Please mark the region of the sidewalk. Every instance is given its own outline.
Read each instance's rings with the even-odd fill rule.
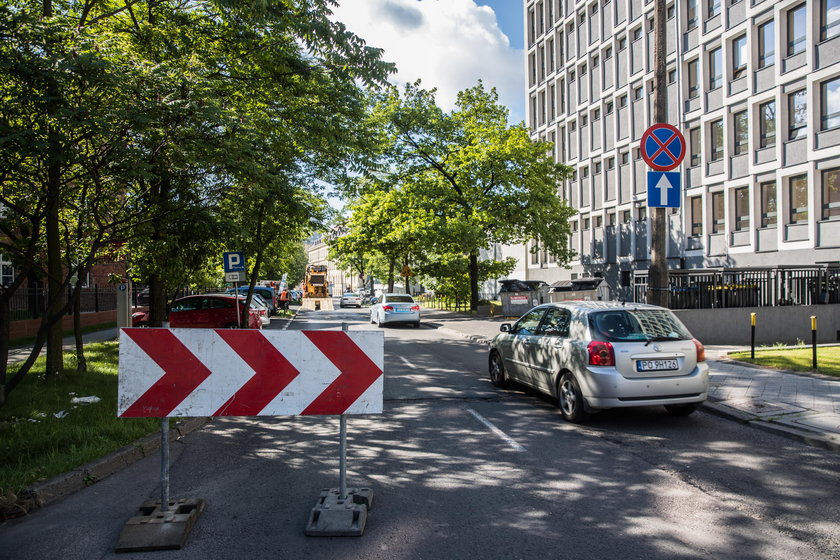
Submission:
[[[829,450],[840,451],[840,379],[817,373],[798,373],[760,368],[729,360],[726,353],[746,348],[731,346],[706,346],[706,355],[710,370],[710,387],[709,398],[702,406],[711,413]],[[423,323],[486,345],[497,334],[502,323],[515,321],[500,318],[476,317],[460,313],[423,309]]]

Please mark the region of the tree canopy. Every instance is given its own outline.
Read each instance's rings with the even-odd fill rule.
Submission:
[[[324,220],[326,206],[314,182],[365,157],[377,140],[366,118],[366,88],[382,86],[394,66],[382,60],[382,51],[369,46],[329,17],[334,0],[283,0],[244,2],[236,0],[17,0],[0,4],[0,186],[2,252],[15,264],[16,280],[0,291],[0,346],[8,343],[8,300],[26,280],[48,282],[49,304],[31,358],[3,387],[8,392],[21,379],[46,341],[48,375],[61,373],[61,319],[71,303],[64,297],[70,282],[117,248],[130,262],[132,276],[151,283],[153,325],[164,318],[167,293],[186,282],[186,275],[217,267],[222,250],[247,250],[253,279],[267,259],[289,251],[289,265],[300,255],[300,241]]]
[[[576,212],[558,196],[558,184],[572,173],[570,167],[554,163],[549,143],[531,139],[524,125],[507,125],[507,109],[500,105],[495,89],[487,90],[480,81],[477,85],[459,93],[455,108],[447,114],[436,104],[434,90],[422,90],[419,82],[407,85],[403,93],[394,87],[375,96],[371,116],[380,132],[380,157],[377,167],[357,182],[350,195],[359,197],[352,207],[350,240],[339,242],[337,250],[343,250],[343,246],[367,247],[396,258],[408,259],[411,255],[429,271],[457,271],[458,255],[466,265],[472,309],[478,305],[479,253],[495,244],[518,244],[534,238],[562,264],[570,260],[568,219]],[[510,271],[507,265],[485,267],[489,272]]]

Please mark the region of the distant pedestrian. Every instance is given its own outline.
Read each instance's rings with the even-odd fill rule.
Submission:
[[[285,311],[288,311],[289,307],[290,295],[288,290],[284,288],[281,292],[279,296],[280,308]]]

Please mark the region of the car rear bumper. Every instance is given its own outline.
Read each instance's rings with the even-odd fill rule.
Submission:
[[[396,313],[390,312],[384,312],[382,323],[420,323],[420,313],[418,312]]]
[[[622,376],[613,368],[587,368],[586,374],[579,380],[584,398],[591,408],[617,408],[655,405],[700,403],[707,399],[709,387],[709,369],[707,364],[699,363],[690,374],[678,377],[656,378],[639,378],[629,379]]]

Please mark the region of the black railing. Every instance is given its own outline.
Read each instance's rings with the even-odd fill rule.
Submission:
[[[46,289],[39,286],[28,288],[20,288],[12,295],[9,307],[11,321],[41,318],[46,311],[48,303],[48,293]],[[101,286],[97,285],[81,288],[80,301],[81,312],[85,313],[115,310],[117,303],[117,286],[112,284]],[[65,297],[69,299],[73,295],[70,287]]]
[[[805,267],[790,267],[723,269],[669,270],[669,308],[674,309],[692,309],[742,307],[762,307],[788,305],[807,305],[833,303],[840,303],[840,267],[809,266]],[[645,302],[647,294],[647,271],[636,271],[634,279],[634,301]]]

